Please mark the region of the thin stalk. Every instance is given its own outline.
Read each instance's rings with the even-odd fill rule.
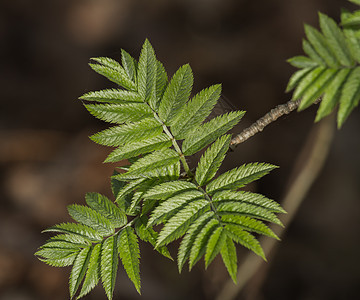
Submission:
[[[194,176],[190,169],[189,165],[187,164],[186,159],[179,146],[176,140],[168,128],[164,123],[159,117],[155,111],[153,111],[155,119],[161,123],[164,131],[170,138],[174,147],[174,148],[179,155],[183,166],[185,171],[189,178],[193,178]]]
[[[233,150],[239,144],[246,141],[248,139],[253,136],[257,133],[261,132],[266,126],[275,121],[280,117],[293,111],[299,107],[301,99],[293,101],[293,100],[288,101],[287,103],[276,106],[276,107],[259,119],[250,126],[242,131],[242,132],[233,138],[230,143],[230,148]],[[314,102],[315,104],[320,102],[322,98],[320,97]]]

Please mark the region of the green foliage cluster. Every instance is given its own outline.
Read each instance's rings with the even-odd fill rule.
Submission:
[[[87,294],[101,281],[108,299],[112,299],[120,260],[135,289],[140,293],[140,257],[139,240],[150,243],[162,256],[172,259],[166,245],[181,238],[177,256],[179,273],[187,261],[190,269],[203,257],[207,268],[217,255],[221,256],[231,278],[236,282],[237,264],[236,244],[240,244],[265,259],[264,253],[257,239],[259,234],[278,239],[266,222],[282,225],[276,214],[285,212],[278,203],[259,194],[238,190],[274,170],[276,166],[264,163],[248,163],[216,176],[229,148],[231,137],[227,132],[237,124],[244,115],[244,111],[232,111],[206,121],[221,95],[221,85],[213,85],[190,97],[193,83],[193,75],[189,65],[180,66],[170,81],[162,64],[157,59],[150,43],[146,40],[137,61],[125,51],[121,50],[121,63],[106,57],[93,58],[90,67],[120,87],[90,92],[81,97],[87,110],[95,117],[114,125],[110,128],[92,135],[91,139],[97,143],[115,148],[104,161],[115,163],[126,159],[130,164],[115,171],[111,180],[114,202],[99,193],[88,193],[85,198],[87,206],[70,205],[67,210],[76,223],[61,223],[43,231],[56,233],[36,253],[39,259],[52,266],[59,267],[72,266],[69,284],[71,298],[80,298]],[[339,102],[338,123],[339,128],[360,101],[360,10],[353,13],[343,10],[341,16],[341,28],[329,17],[320,13],[321,32],[310,26],[305,26],[307,40],[302,41],[306,56],[297,56],[288,61],[300,69],[291,77],[287,90],[295,88],[293,99],[302,98],[299,109],[305,109],[323,95],[316,121],[328,115]],[[192,170],[187,163],[187,157],[205,149],[196,167]],[[349,0],[359,5],[360,0]]]
[[[319,20],[321,32],[309,25],[305,25],[305,32],[307,39],[303,39],[303,50],[307,56],[297,56],[288,60],[291,65],[300,69],[290,78],[286,91],[294,89],[293,99],[303,98],[298,110],[303,110],[315,102],[318,98],[322,96],[322,100],[319,108],[317,112],[316,121],[320,120],[329,114],[339,105],[337,117],[337,123],[339,128],[341,127],[352,111],[359,103],[360,97],[360,10],[350,12],[344,9],[341,13],[341,21],[340,26],[331,18],[319,12]],[[356,0],[348,0],[351,2],[360,5],[360,1]]]
[[[206,268],[219,253],[232,279],[236,282],[237,264],[236,243],[246,247],[265,259],[263,251],[254,233],[278,238],[263,221],[282,225],[276,214],[285,212],[277,203],[259,194],[238,190],[268,173],[277,166],[264,163],[245,164],[215,177],[228,151],[231,136],[225,133],[239,122],[243,115],[244,111],[234,111],[206,120],[217,102],[221,92],[221,85],[210,86],[190,98],[193,82],[193,75],[189,65],[181,66],[169,81],[163,65],[157,60],[153,49],[148,40],[144,43],[138,62],[125,51],[121,52],[122,64],[105,57],[93,58],[90,65],[92,69],[122,87],[86,93],[81,97],[87,110],[95,117],[115,125],[91,136],[92,140],[102,145],[116,147],[104,161],[117,162],[126,159],[131,163],[112,175],[112,187],[115,203],[104,196],[96,193],[86,194],[87,206],[73,205],[68,207],[69,214],[78,223],[67,223],[54,226],[44,231],[58,233],[44,244],[36,254],[49,265],[60,267],[72,265],[70,280],[70,296],[80,298],[88,293],[101,281],[108,298],[112,299],[114,289],[119,257],[128,276],[140,294],[139,239],[150,243],[161,255],[173,259],[165,246],[182,237],[177,256],[179,272],[188,260],[190,270],[203,256]],[[186,158],[206,148],[194,171],[189,168]]]

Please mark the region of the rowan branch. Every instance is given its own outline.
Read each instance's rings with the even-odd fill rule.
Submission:
[[[262,131],[266,126],[275,121],[280,117],[293,111],[299,107],[301,99],[293,101],[293,100],[288,101],[287,103],[276,106],[276,107],[259,119],[249,127],[245,129],[239,134],[232,139],[230,143],[230,147],[232,150],[239,144],[245,141],[257,133]],[[314,102],[315,104],[320,102],[322,98],[320,97]]]

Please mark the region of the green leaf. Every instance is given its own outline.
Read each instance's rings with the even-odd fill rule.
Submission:
[[[84,280],[81,291],[77,299],[81,298],[87,294],[96,286],[99,281],[100,273],[100,262],[101,244],[96,244],[93,249],[91,253],[90,259],[89,261],[85,279]]]
[[[185,181],[169,181],[171,182],[166,182],[155,186],[144,194],[144,199],[151,199],[162,200],[166,199],[171,196],[181,192],[182,193],[186,191],[193,190],[197,190],[197,186],[192,183]]]
[[[319,66],[321,66],[325,67],[326,65],[326,63],[322,57],[317,53],[312,45],[307,40],[303,39],[302,46],[304,51],[313,61],[317,62]]]
[[[96,105],[91,104],[85,105],[86,109],[95,117],[106,122],[119,124],[133,122],[137,122],[150,117],[154,114],[149,107],[149,106],[143,103],[130,103],[128,104],[94,104]]]
[[[154,109],[156,106],[156,90],[157,62],[154,50],[151,45],[149,41],[146,39],[143,45],[139,59],[138,70],[138,91],[143,100],[148,103]]]
[[[310,58],[303,56],[296,56],[287,60],[287,62],[291,64],[293,66],[299,68],[313,68],[319,66],[319,63]]]
[[[148,242],[155,247],[157,238],[158,237],[158,233],[148,226],[148,220],[147,216],[140,216],[135,223],[135,227],[136,233],[140,239],[146,242]],[[172,260],[173,260],[167,248],[168,247],[163,246],[163,247],[156,248],[157,251],[164,256]]]
[[[342,93],[339,101],[340,103],[338,114],[337,118],[338,128],[342,128],[341,127],[354,108],[359,104],[360,98],[360,67],[357,67],[353,70],[352,70],[343,86]]]
[[[101,252],[101,261],[100,265],[101,271],[101,278],[104,289],[109,300],[111,300],[113,296],[113,293],[115,285],[118,265],[117,248],[117,240],[113,235],[104,241],[102,245]]]
[[[154,119],[150,118],[147,118],[142,121],[113,127],[102,131],[95,134],[90,137],[94,142],[104,145],[109,146],[119,146],[131,142],[137,142],[146,139],[154,137],[161,134],[163,129],[160,123]]]
[[[88,207],[75,204],[68,206],[68,211],[71,217],[76,221],[84,225],[88,226],[92,228],[101,235],[105,236],[113,234],[115,231],[114,227],[111,222],[102,215],[96,211]]]
[[[222,174],[207,185],[206,190],[207,192],[212,194],[217,191],[228,189],[237,189],[242,187],[249,183],[258,179],[269,173],[269,172],[278,167],[273,165],[264,163],[252,163],[248,164],[245,164],[237,168],[231,170]]]
[[[229,148],[229,144],[231,139],[231,135],[224,135],[216,140],[205,152],[200,159],[200,161],[197,167],[195,175],[195,179],[200,186],[207,184],[215,175],[225,157],[226,154]]]
[[[190,203],[185,208],[181,210],[168,221],[164,226],[159,235],[157,242],[156,248],[163,246],[171,242],[180,237],[185,233],[192,221],[196,219],[200,214],[205,212],[205,211],[209,210],[209,202],[205,200],[199,199],[201,200],[196,200]]]
[[[201,215],[195,220],[192,223],[189,228],[179,247],[178,254],[178,265],[179,273],[181,273],[182,268],[186,261],[190,256],[191,250],[191,248],[203,227],[212,219],[213,219],[215,215],[213,211],[208,211]]]
[[[227,236],[225,240],[225,242],[221,250],[221,254],[224,264],[226,267],[230,276],[235,284],[237,283],[237,255],[235,246],[232,240],[232,239]]]
[[[97,242],[102,240],[102,236],[92,228],[89,227],[81,224],[69,223],[62,223],[57,225],[56,225],[44,230],[43,232],[59,232],[63,233],[76,235],[91,241]]]
[[[99,102],[111,103],[118,104],[139,103],[143,103],[143,101],[139,94],[135,92],[123,90],[121,89],[104,89],[106,90],[94,91],[86,93],[79,98],[79,99],[83,100]]]
[[[211,219],[204,225],[199,233],[196,238],[192,246],[190,254],[189,263],[189,270],[191,270],[194,265],[198,262],[205,253],[206,251],[206,247],[208,243],[210,237],[215,230],[221,226],[216,218],[212,218],[214,219]]]
[[[177,161],[176,163],[169,165],[166,166],[159,170],[158,175],[158,177],[161,182],[164,182],[178,180],[180,176],[180,161]]]
[[[77,256],[78,252],[67,252],[65,256],[62,258],[55,259],[53,258],[46,258],[43,254],[38,254],[38,252],[37,251],[36,255],[45,257],[45,258],[38,257],[39,260],[46,263],[47,264],[54,267],[65,267],[73,265],[74,262]],[[63,249],[57,252],[61,252],[64,253]],[[50,252],[49,251],[48,248],[46,251]]]
[[[224,230],[223,231],[223,227],[219,227],[214,231],[210,237],[206,247],[205,262],[205,268],[207,268],[216,256],[220,251],[225,243],[227,236]]]
[[[120,174],[121,173],[116,170],[114,170],[111,179],[111,186],[112,192],[115,198],[116,199],[117,199],[119,194],[123,189],[126,184],[126,182],[122,181],[116,179],[115,176]],[[123,206],[119,206],[120,209],[124,211],[125,211],[125,207]],[[116,200],[115,201],[116,203]]]
[[[221,86],[220,84],[214,85],[201,91],[192,98],[186,105],[183,110],[179,112],[177,116],[172,123],[171,130],[174,136],[178,139],[182,139],[186,138],[189,131],[198,126],[208,117],[211,111],[218,100],[220,96],[221,92]]]
[[[225,228],[226,233],[229,238],[249,249],[259,256],[263,258],[266,261],[265,255],[262,248],[258,241],[254,236],[247,232],[242,230],[238,227],[230,225],[227,225]]]
[[[141,192],[134,192],[131,199],[130,204],[130,205],[127,210],[127,215],[135,216],[139,214],[140,212],[140,203],[143,197],[141,196],[145,193]]]
[[[90,58],[94,61],[98,62],[100,64],[89,64],[92,69],[99,74],[107,78],[111,81],[129,90],[136,90],[135,84],[128,76],[125,71],[118,62],[109,58],[103,57],[96,58]]]
[[[88,245],[81,244],[68,242],[69,241],[61,241],[53,240],[49,239],[45,244],[41,246],[41,249],[58,249],[63,250],[61,249],[68,251],[68,250],[73,251],[80,251],[78,250],[82,247],[87,247]]]
[[[227,114],[224,114],[213,119],[197,128],[192,131],[190,136],[187,137],[182,145],[182,152],[186,155],[191,155],[197,152],[205,147],[209,144],[216,140],[217,138],[225,133],[238,123],[242,117],[246,113],[243,111],[235,111]]]
[[[133,192],[142,185],[147,183],[148,179],[146,178],[140,178],[130,182],[121,189],[118,194],[115,201],[117,202],[119,206],[125,210],[126,206],[127,207],[123,201],[128,199],[125,197],[127,196]],[[117,178],[123,174],[119,174],[114,178]]]
[[[156,95],[157,99],[161,99],[162,98],[166,88],[168,84],[168,77],[164,67],[160,61],[156,61],[156,65],[157,67],[156,72],[157,70],[156,77]]]
[[[320,104],[316,117],[315,122],[317,122],[323,118],[331,113],[334,109],[336,105],[339,101],[342,89],[342,86],[345,81],[351,70],[352,69],[341,69],[340,71],[336,73],[335,77],[332,81],[330,85],[326,88],[325,94]]]
[[[41,257],[45,259],[56,260],[63,259],[73,255],[75,255],[75,256],[79,253],[80,249],[78,247],[77,249],[73,248],[52,248],[44,247],[47,245],[44,245],[41,249],[36,252],[35,255]]]
[[[354,63],[349,50],[346,43],[345,37],[343,33],[334,20],[325,15],[326,14],[319,13],[320,26],[323,33],[326,39],[327,44],[335,55],[337,59],[341,64],[342,66],[346,66],[348,67],[353,65]]]
[[[191,69],[188,64],[179,68],[171,80],[165,91],[159,107],[159,115],[162,120],[167,124],[171,124],[172,119],[178,114],[179,110],[183,107],[185,103],[188,99],[190,95],[193,83],[193,77]]]
[[[309,85],[307,89],[304,91],[302,99],[298,109],[300,111],[308,107],[316,101],[323,93],[325,89],[329,86],[336,75],[338,71],[339,70],[333,69],[326,69],[322,74],[313,81],[311,85]]]
[[[147,139],[137,142],[133,143],[129,143],[123,146],[121,146],[116,149],[106,158],[105,162],[117,162],[127,158],[136,157],[140,155],[140,154],[144,154],[152,152],[156,150],[160,150],[171,147],[172,143],[171,139],[167,135],[163,133],[153,138]]]
[[[124,69],[129,78],[134,82],[136,82],[137,64],[137,63],[133,57],[125,51],[126,50],[121,49],[121,53],[122,63]]]
[[[90,258],[92,250],[92,248],[91,247],[87,247],[80,251],[76,258],[74,263],[72,269],[69,282],[70,298],[73,298],[81,283],[85,275]]]
[[[312,68],[304,68],[306,69],[302,69],[295,72],[290,78],[285,92],[288,92],[295,88],[299,83],[309,72],[313,70]]]
[[[313,83],[317,78],[319,78],[326,69],[327,68],[319,67],[314,69],[313,69],[304,77],[301,80],[298,84],[293,94],[293,97],[291,97],[295,100],[301,98],[303,95],[307,90]]]
[[[336,68],[340,65],[336,58],[332,52],[329,48],[329,46],[325,38],[318,30],[313,27],[309,25],[305,24],[305,32],[308,39],[316,51],[330,68]]]
[[[159,150],[145,156],[141,158],[131,165],[128,172],[123,174],[117,175],[116,179],[117,178],[132,176],[135,178],[140,177],[157,177],[156,171],[161,168],[177,163],[180,159],[179,154],[171,149],[162,149],[164,150]]]
[[[152,213],[149,221],[147,226],[152,226],[166,221],[169,219],[185,206],[191,202],[195,200],[200,198],[204,198],[204,194],[197,190],[191,190],[175,195],[160,203],[160,205],[155,208]]]
[[[351,28],[346,28],[344,29],[344,33],[346,37],[346,41],[349,48],[352,56],[356,61],[358,63],[360,63],[360,49],[359,38],[358,33],[359,35],[359,30],[356,30],[350,27]]]
[[[140,252],[136,235],[135,234],[133,228],[129,227],[125,227],[120,233],[118,237],[118,243],[119,245],[118,250],[122,263],[127,274],[130,279],[133,283],[135,287],[139,294],[141,294],[140,273],[139,264]]]
[[[243,202],[256,205],[264,208],[272,212],[279,213],[286,213],[286,211],[276,202],[260,194],[256,193],[241,191],[234,191],[224,190],[226,191],[221,191],[214,194],[212,198],[213,202],[220,202],[224,200],[232,200],[236,202],[240,201]]]
[[[81,245],[86,247],[87,246],[91,244],[91,243],[89,240],[78,235],[72,234],[60,234],[50,238],[49,241],[62,241],[67,242],[73,244]]]
[[[275,233],[267,226],[262,222],[258,220],[256,220],[247,216],[235,215],[223,215],[221,218],[221,222],[224,224],[228,224],[238,226],[242,229],[246,231],[254,232],[260,234],[274,238],[278,240],[280,240],[279,239]]]
[[[237,215],[247,216],[267,221],[272,222],[278,225],[283,226],[280,220],[276,216],[275,214],[268,210],[258,206],[251,204],[240,202],[236,202],[231,200],[229,201],[225,201],[220,203],[216,203],[216,209],[219,215],[223,216],[224,215],[234,215],[239,214]]]
[[[127,219],[124,211],[122,210],[106,197],[98,193],[87,193],[85,197],[87,205],[107,219],[115,228],[119,228],[127,223]]]

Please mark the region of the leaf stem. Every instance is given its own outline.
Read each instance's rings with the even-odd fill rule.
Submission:
[[[218,220],[221,225],[222,223],[220,216],[218,215],[216,207],[215,207],[213,202],[209,195],[206,192],[202,187],[198,185],[194,178],[193,183],[197,185],[197,189],[203,193],[205,198],[210,204],[211,209],[215,214],[215,215]]]
[[[157,121],[161,123],[164,131],[170,138],[174,147],[175,151],[179,154],[180,158],[181,161],[185,171],[189,178],[193,178],[194,177],[193,173],[192,173],[184,155],[181,150],[176,140],[168,128],[160,118],[154,110],[153,109],[154,116]]]

